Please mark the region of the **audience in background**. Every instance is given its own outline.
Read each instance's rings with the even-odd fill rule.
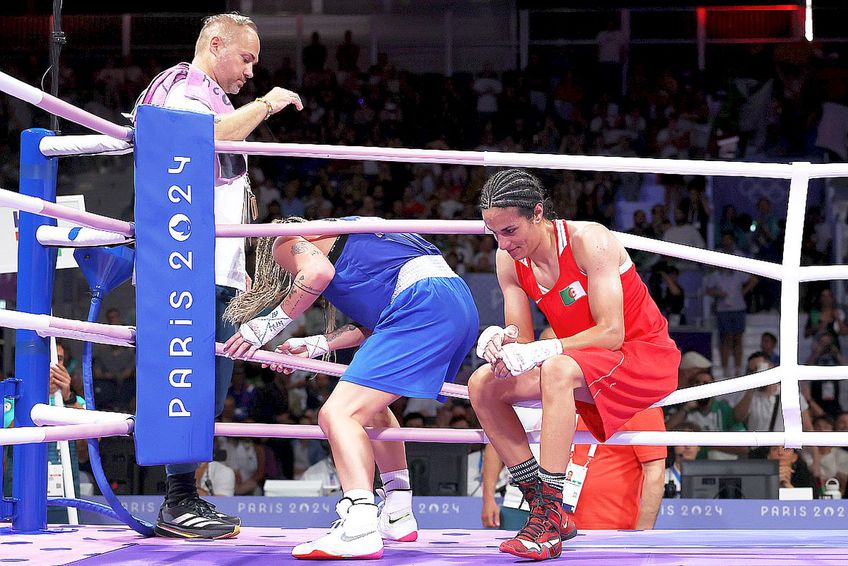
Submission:
[[[753,389],[749,389],[744,392],[734,407],[734,416],[737,421],[745,423],[747,430],[752,431],[769,431],[780,432],[784,431],[783,416],[781,405],[781,392],[779,382]],[[763,352],[754,352],[748,358],[748,376],[774,367]],[[807,401],[801,395],[800,401],[802,425],[805,430],[812,430]]]
[[[692,66],[658,64],[630,53],[626,77],[620,73],[628,55],[620,30],[613,23],[598,35],[598,66],[587,74],[573,54],[531,50],[527,68],[500,72],[485,63],[479,75],[436,76],[397,68],[385,52],[368,69],[349,30],[328,63],[328,50],[317,32],[301,53],[280,57],[278,68],[256,67],[255,85],[248,84],[235,106],[254,98],[260,85],[275,84],[302,91],[306,112],[274,117],[256,136],[263,141],[605,155],[637,157],[718,157],[717,141],[741,132],[744,141],[738,153],[782,160],[810,157],[804,139],[813,139],[825,97],[826,73],[836,59],[811,60],[810,72],[792,82],[792,96],[757,90],[775,117],[766,128],[750,122],[751,99],[725,90],[737,73],[732,66],[709,77]],[[560,216],[600,221],[611,228],[626,229],[632,213],[632,234],[769,260],[780,256],[784,215],[770,199],[718,201],[706,178],[548,170],[538,172],[555,186],[552,196]],[[484,178],[483,167],[251,158],[251,175],[264,222],[294,214],[311,219],[358,214],[398,218],[480,218],[471,203]],[[682,356],[679,387],[708,383],[713,374],[725,377],[741,374],[746,313],[773,307],[778,294],[747,274],[723,271],[687,288],[685,264],[655,266],[660,256],[632,251],[632,258],[646,279],[654,277],[652,292],[673,325],[699,323],[701,293],[716,298],[721,362],[711,373],[711,361],[693,351]],[[324,374],[269,375],[254,365],[237,364],[226,410],[233,421],[312,424],[336,380]],[[63,54],[61,96],[114,121],[131,106],[136,92],[160,70],[158,60],[140,53],[119,62],[112,56]],[[316,442],[273,439],[264,444],[232,442],[227,456],[240,474],[233,491],[257,491],[264,478],[295,478],[319,465],[323,477],[333,475]],[[740,394],[731,415],[724,400],[712,399],[687,404],[668,418],[680,428],[692,419],[707,430],[783,430],[778,386]],[[844,309],[836,303],[830,285],[809,284],[817,303],[809,310],[804,334],[813,339],[813,352],[805,360],[815,365],[846,365],[839,340],[848,332]],[[121,347],[97,346],[94,357],[95,391],[98,409],[129,410],[133,403],[135,352]],[[0,165],[0,186],[17,186],[20,130],[47,124],[45,115],[9,96],[0,102],[0,151],[7,157]],[[471,408],[455,401],[410,400],[397,403],[407,426],[477,427]],[[492,273],[492,238],[436,235],[432,238],[459,274]],[[833,416],[835,430],[848,431],[848,388],[839,381],[804,382],[802,406],[815,416]],[[109,156],[64,162],[60,170],[70,185],[96,186],[131,176],[132,162]],[[843,263],[834,257],[832,211],[815,208],[807,219],[803,251],[804,264]],[[739,56],[739,69],[756,60],[762,74],[784,83],[787,74],[770,46]],[[42,72],[22,54],[12,54],[2,69],[36,85]],[[762,355],[748,365],[748,373],[779,363],[775,336],[766,332],[761,339]],[[805,453],[818,479],[824,481],[829,461],[846,450]],[[110,195],[111,215],[131,215],[131,195]],[[324,325],[316,310],[295,333],[314,334],[306,327]],[[296,84],[295,56],[303,57],[303,84]],[[125,324],[118,308],[106,312],[109,324]],[[82,391],[70,357],[65,362],[77,393]],[[72,123],[63,123],[64,134],[83,131]],[[655,200],[641,200],[649,188],[660,192]],[[621,219],[615,210],[618,204],[632,205]],[[714,327],[710,318],[700,321],[708,330]],[[816,427],[827,428],[826,419],[818,418]],[[708,241],[710,230],[721,243]],[[213,461],[206,470],[222,467]]]
[[[815,489],[815,480],[806,463],[800,456],[800,451],[795,449],[778,446],[773,446],[768,448],[766,456],[769,460],[777,460],[779,463],[779,486],[782,488],[799,488],[806,487],[813,488],[813,494],[814,498],[818,498],[818,493]]]
[[[715,299],[716,323],[720,344],[721,365],[724,377],[736,376],[742,373],[743,346],[742,340],[746,327],[747,306],[744,298],[756,285],[758,276],[722,268],[718,268],[709,275],[704,282],[706,294]],[[727,235],[721,240],[728,245],[728,249],[722,251],[733,253],[731,241]]]
[[[669,447],[670,456],[669,457],[670,462],[667,466],[665,472],[665,488],[664,497],[677,498],[681,497],[682,487],[682,462],[696,460],[700,450],[700,446],[690,445],[679,445],[677,446]],[[690,422],[685,421],[670,430],[678,432],[700,432],[700,428],[695,424]]]
[[[725,400],[712,397],[708,397],[686,403],[667,419],[666,426],[670,429],[675,429],[687,422],[695,425],[702,431],[724,432],[739,431],[745,430],[745,425],[737,420],[734,414],[734,410]],[[742,447],[715,446],[706,448],[709,459],[734,459],[747,456],[748,448]],[[709,370],[702,370],[691,378],[689,386],[693,387],[712,384],[715,380]]]
[[[816,485],[820,490],[829,479],[834,478],[839,482],[840,491],[844,490],[848,481],[848,452],[842,449],[826,446],[807,447],[802,454],[804,461],[808,466],[815,479]],[[834,421],[832,417],[823,415],[813,419],[814,430],[818,432],[834,432]]]

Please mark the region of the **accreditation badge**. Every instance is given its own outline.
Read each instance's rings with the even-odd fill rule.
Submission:
[[[567,511],[573,513],[577,506],[578,501],[585,479],[587,473],[588,467],[575,464],[570,460],[566,472],[563,493],[563,503]]]

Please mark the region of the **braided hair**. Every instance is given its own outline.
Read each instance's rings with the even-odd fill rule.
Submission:
[[[289,294],[293,285],[293,275],[281,267],[275,260],[273,256],[273,248],[276,237],[263,237],[258,240],[255,256],[255,265],[254,276],[250,291],[240,294],[230,301],[223,315],[223,319],[236,325],[242,324],[250,320],[269,308],[274,308],[282,303],[283,299]],[[321,298],[324,308],[326,327],[325,332],[330,333],[335,329],[336,310],[330,304]],[[288,218],[274,220],[274,223],[294,223],[307,222],[302,218],[293,216]]]
[[[550,219],[555,217],[551,200],[541,182],[538,178],[525,170],[517,169],[506,169],[497,172],[488,178],[481,191],[479,206],[482,211],[492,208],[505,208],[516,207],[522,215],[529,219],[533,217],[535,206],[542,203],[544,217]]]

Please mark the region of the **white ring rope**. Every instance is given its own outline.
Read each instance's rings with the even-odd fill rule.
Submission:
[[[803,230],[809,184],[809,169],[804,163],[794,168],[790,183],[782,262],[784,269],[784,277],[781,284],[779,333],[782,344],[793,344],[793,349],[781,358],[780,372],[781,378],[781,407],[786,439],[785,446],[789,448],[801,448],[802,423],[800,402],[801,394],[797,370],[799,366],[798,352],[799,332],[800,285],[799,272],[801,261]]]
[[[300,157],[352,160],[454,164],[494,167],[517,167],[595,171],[755,177],[790,179],[794,167],[790,164],[693,160],[686,160],[574,155],[415,149],[281,143],[216,141],[215,146],[217,152],[253,155]]]

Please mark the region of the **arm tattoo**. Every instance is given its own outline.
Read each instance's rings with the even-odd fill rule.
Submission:
[[[352,324],[347,324],[343,326],[336,329],[326,336],[327,340],[331,341],[335,339],[348,332],[358,330],[359,326]]]
[[[303,282],[305,278],[302,274],[298,279],[293,282],[293,286],[298,288],[306,293],[313,295],[321,295],[321,290],[312,287]]]
[[[291,251],[291,255],[298,255],[306,252],[311,247],[309,243],[305,242],[297,242],[292,246]]]

